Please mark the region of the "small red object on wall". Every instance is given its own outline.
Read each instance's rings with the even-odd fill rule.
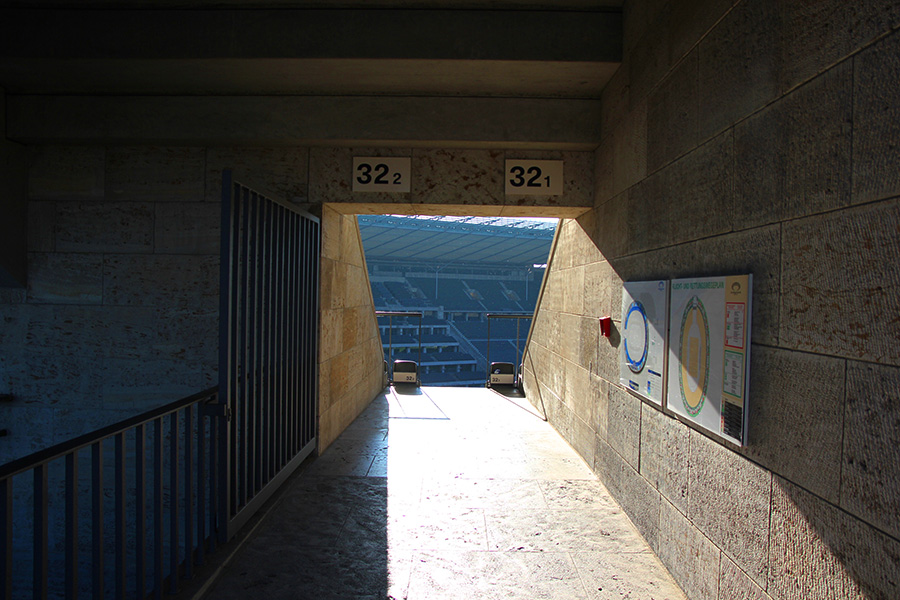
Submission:
[[[610,316],[605,316],[599,318],[600,324],[600,331],[602,336],[609,338],[611,335],[611,327],[612,321]]]

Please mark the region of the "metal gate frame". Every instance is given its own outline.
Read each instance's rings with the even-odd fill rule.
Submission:
[[[219,388],[218,419],[212,419],[219,426],[219,537],[222,542],[229,540],[256,512],[315,449],[317,428],[319,287],[321,224],[316,216],[234,180],[231,169],[223,171],[221,228]]]

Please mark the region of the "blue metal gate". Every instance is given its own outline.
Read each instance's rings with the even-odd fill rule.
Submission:
[[[223,174],[221,273],[219,404],[220,481],[219,514],[227,518],[227,524],[220,523],[220,540],[229,540],[315,448],[316,424],[320,221],[312,215],[233,180],[231,170]]]

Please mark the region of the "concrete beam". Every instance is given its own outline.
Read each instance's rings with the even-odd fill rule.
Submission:
[[[152,143],[182,145],[354,145],[361,146],[540,148],[566,150],[594,150],[600,141],[600,101],[547,99],[370,97],[281,97],[263,96],[221,97],[46,96],[14,95],[7,98],[7,137],[21,143],[110,144]]]
[[[256,9],[142,10],[65,10],[1,9],[0,14],[0,56],[10,58],[91,59],[316,58],[428,59],[433,60],[526,60],[592,62],[621,62],[622,49],[622,16],[620,11],[472,10],[346,9],[268,10]]]

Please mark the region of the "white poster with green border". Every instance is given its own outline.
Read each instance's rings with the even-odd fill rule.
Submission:
[[[717,436],[741,445],[746,445],[747,432],[752,283],[752,275],[739,275],[672,280],[671,285],[669,323],[669,363],[667,393],[667,407],[675,413]]]

